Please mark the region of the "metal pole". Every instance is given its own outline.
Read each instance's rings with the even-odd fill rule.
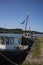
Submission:
[[[26,20],[25,30],[26,32],[28,20],[29,15],[27,15]]]

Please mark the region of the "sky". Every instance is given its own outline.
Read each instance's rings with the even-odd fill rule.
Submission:
[[[0,27],[4,28],[8,28],[9,30],[9,28],[14,29],[19,28],[20,30],[20,28],[24,30],[25,28],[26,20],[26,16],[29,15],[28,20],[27,29],[28,31],[30,26],[30,30],[35,31],[43,32],[43,0],[0,0]],[[24,24],[20,24],[24,21],[25,19],[25,23]]]

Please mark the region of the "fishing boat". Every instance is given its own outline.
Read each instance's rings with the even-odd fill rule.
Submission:
[[[1,56],[4,57],[4,59],[6,59],[4,62],[6,62],[6,60],[9,61],[7,63],[9,62],[16,65],[15,63],[19,64],[22,63],[25,58],[27,55],[29,50],[31,49],[32,46],[34,41],[30,33],[25,33],[20,37],[19,38],[15,37],[14,36],[10,34],[10,36],[5,34],[0,35],[0,58]],[[28,14],[26,19],[26,27],[25,27],[25,32],[27,27],[27,21],[28,21]],[[18,40],[18,44],[15,46],[16,43],[17,43]],[[0,61],[3,60],[2,58]],[[16,62],[14,63],[14,62]]]
[[[27,44],[28,42],[25,43],[28,45],[22,45],[22,43],[24,40],[23,41],[21,36],[20,39],[21,37],[21,43],[19,39],[14,37],[10,34],[10,36],[7,35],[9,34],[5,35],[7,34],[3,35],[5,34],[1,35],[0,36],[0,64],[3,65],[4,64],[5,65],[5,64],[8,65],[10,63],[14,65],[19,64],[21,64],[24,60],[28,53],[28,52],[30,49],[29,45]],[[18,41],[18,43],[15,47],[15,44],[16,42],[14,41]],[[6,63],[7,63],[8,64],[6,64]]]

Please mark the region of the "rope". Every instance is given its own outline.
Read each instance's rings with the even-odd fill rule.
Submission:
[[[14,65],[19,65],[15,63],[8,58],[0,52],[0,53],[2,56],[3,57],[7,60]]]

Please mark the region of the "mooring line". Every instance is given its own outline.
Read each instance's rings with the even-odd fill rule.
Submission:
[[[0,53],[2,56],[3,57],[7,60],[14,65],[19,65],[15,63],[4,55],[0,52]]]

